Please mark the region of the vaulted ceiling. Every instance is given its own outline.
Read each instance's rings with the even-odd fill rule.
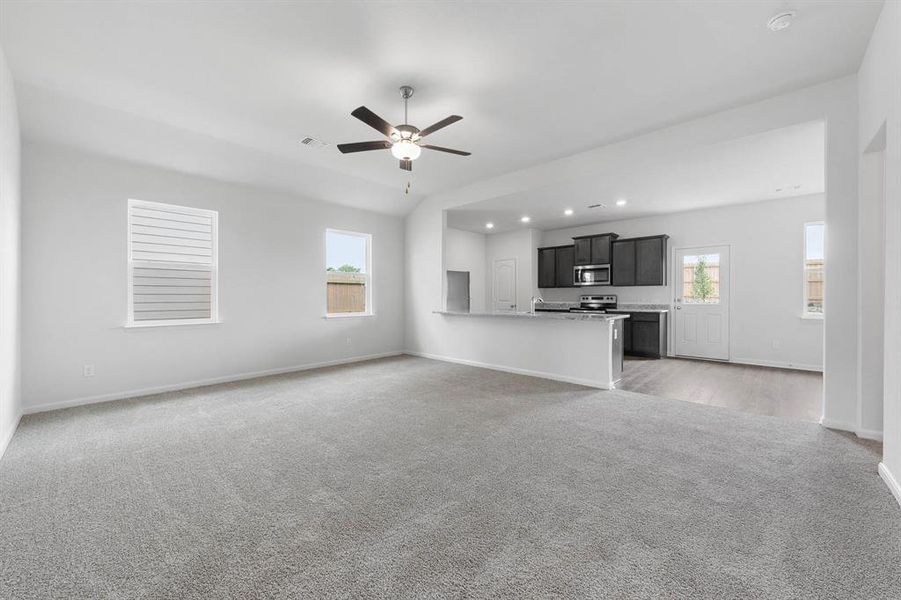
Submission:
[[[680,121],[857,71],[882,2],[802,2],[792,28],[774,34],[765,27],[766,20],[785,5],[782,1],[514,3],[98,2],[1,2],[0,39],[15,77],[25,139],[46,139],[181,171],[287,190],[318,199],[398,214],[406,213],[420,197],[571,154]],[[402,193],[408,177],[387,151],[341,156],[333,144],[379,138],[377,134],[348,114],[362,103],[394,123],[403,120],[398,86],[408,83],[417,89],[410,106],[410,121],[421,127],[454,113],[465,119],[433,135],[430,143],[473,151],[469,158],[427,152],[415,164],[412,196]],[[298,144],[307,135],[331,144],[316,151]]]

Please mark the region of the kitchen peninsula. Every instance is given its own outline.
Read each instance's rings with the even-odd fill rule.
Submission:
[[[623,324],[628,314],[596,314],[484,311],[467,312],[447,311],[434,311],[443,318],[454,321],[454,336],[445,338],[442,357],[457,357],[456,362],[574,383],[604,389],[613,389],[621,376],[623,363]]]

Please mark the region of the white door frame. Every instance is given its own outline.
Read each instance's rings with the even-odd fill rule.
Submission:
[[[670,301],[670,310],[667,328],[667,357],[676,357],[674,345],[676,332],[675,319],[675,297],[677,283],[679,278],[677,269],[676,258],[678,251],[698,249],[713,247],[727,247],[729,251],[729,279],[727,287],[729,300],[728,320],[729,332],[727,363],[732,361],[732,315],[731,306],[732,284],[734,271],[733,264],[733,245],[729,243],[706,243],[702,245],[697,245],[675,246],[671,248],[670,262],[671,266],[669,281],[671,294]],[[701,358],[697,360],[707,360]]]

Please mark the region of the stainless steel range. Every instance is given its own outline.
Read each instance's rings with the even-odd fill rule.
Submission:
[[[617,295],[580,295],[580,307],[570,308],[570,312],[603,314],[608,310],[613,310],[617,308]]]

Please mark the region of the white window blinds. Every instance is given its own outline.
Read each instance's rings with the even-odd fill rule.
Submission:
[[[141,325],[195,323],[211,322],[217,320],[217,227],[218,213],[214,211],[134,200],[129,200],[128,212],[129,300],[128,312],[129,323]]]

